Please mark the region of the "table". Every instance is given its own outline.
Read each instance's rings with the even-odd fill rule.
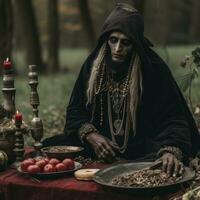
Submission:
[[[165,200],[170,199],[171,196],[174,196],[174,194],[165,195],[161,196],[148,197],[131,194],[122,193],[110,190],[92,181],[79,181],[74,178],[73,174],[58,179],[48,180],[41,180],[40,183],[34,181],[29,178],[19,174],[15,169],[10,168],[5,171],[0,173],[0,200],[45,200],[57,200],[55,199],[62,200],[111,200],[109,199],[118,200],[145,200],[156,199],[156,200],[160,199]],[[107,166],[104,164],[93,164],[86,167],[88,168],[101,168]]]

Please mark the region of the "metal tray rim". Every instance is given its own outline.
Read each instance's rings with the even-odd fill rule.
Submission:
[[[176,186],[176,185],[184,183],[191,180],[195,177],[195,172],[191,170],[187,167],[185,167],[185,169],[186,171],[191,173],[191,175],[176,182],[171,184],[167,184],[158,186],[146,187],[139,187],[117,186],[110,183],[102,182],[101,180],[103,179],[100,179],[102,175],[100,174],[102,174],[106,171],[113,169],[115,169],[122,166],[135,165],[144,165],[145,168],[147,166],[153,163],[151,162],[133,162],[129,163],[119,164],[112,165],[108,167],[106,167],[98,171],[95,175],[93,179],[95,182],[101,185],[106,186],[117,189],[135,190],[144,190],[159,189]]]

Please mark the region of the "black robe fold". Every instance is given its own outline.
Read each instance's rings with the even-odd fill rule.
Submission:
[[[127,148],[124,154],[119,156],[129,159],[135,159],[156,153],[162,146],[175,146],[180,148],[186,157],[193,155],[199,150],[200,139],[197,127],[184,98],[179,89],[168,67],[164,62],[148,45],[147,41],[143,35],[144,30],[142,17],[137,11],[133,12],[128,11],[118,6],[110,15],[105,22],[96,47],[89,57],[87,59],[82,67],[79,75],[72,92],[69,104],[67,108],[67,113],[65,129],[66,139],[67,140],[73,143],[80,144],[80,140],[78,134],[78,130],[82,125],[82,124],[90,122],[97,128],[101,134],[109,138],[111,138],[108,120],[107,105],[107,99],[106,94],[103,94],[104,116],[104,122],[102,127],[99,126],[100,109],[99,96],[96,97],[96,104],[94,120],[91,122],[92,112],[92,105],[86,106],[86,95],[87,85],[91,70],[92,63],[96,56],[103,42],[107,39],[109,34],[113,31],[120,31],[127,35],[133,41],[135,50],[139,54],[141,61],[141,66],[143,82],[143,91],[141,100],[138,107],[136,119],[136,136],[130,135]]]

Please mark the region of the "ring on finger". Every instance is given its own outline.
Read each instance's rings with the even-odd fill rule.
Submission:
[[[108,152],[105,148],[102,152],[104,154],[108,154]]]
[[[103,158],[105,157],[105,154],[103,150],[100,154],[100,157]]]

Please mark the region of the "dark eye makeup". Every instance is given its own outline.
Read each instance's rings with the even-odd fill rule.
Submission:
[[[118,38],[113,36],[112,35],[109,39],[110,42],[113,43],[113,44],[118,42]]]
[[[109,39],[109,41],[113,44],[117,43],[119,40],[117,37],[113,36],[112,35]],[[121,41],[124,46],[129,46],[131,43],[131,41],[127,39],[122,39]]]
[[[129,46],[131,43],[131,41],[127,39],[123,39],[122,42],[123,45],[125,46]]]

